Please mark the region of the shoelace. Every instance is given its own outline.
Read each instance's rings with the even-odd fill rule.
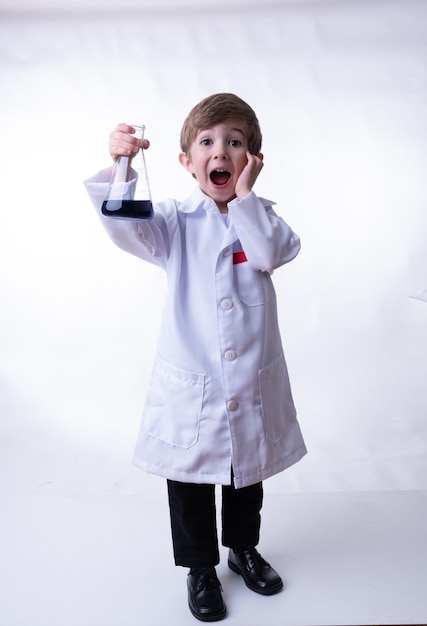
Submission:
[[[193,574],[199,577],[197,587],[195,591],[197,593],[210,586],[216,589],[218,588],[223,591],[221,584],[218,578],[214,569],[208,568],[203,568],[198,572]]]
[[[247,555],[248,553],[247,566],[248,570],[251,571],[256,568],[262,569],[270,567],[269,565],[263,558],[259,553],[246,551]]]

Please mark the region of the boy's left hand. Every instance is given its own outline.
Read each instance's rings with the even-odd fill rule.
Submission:
[[[242,199],[248,195],[252,190],[254,184],[263,166],[263,154],[261,153],[255,155],[247,151],[246,155],[248,160],[237,181],[235,189],[236,196],[240,199]]]

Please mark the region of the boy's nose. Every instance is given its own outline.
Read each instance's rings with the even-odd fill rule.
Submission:
[[[223,145],[218,145],[216,150],[215,153],[215,158],[224,159],[228,159],[228,153],[226,145],[225,144]]]

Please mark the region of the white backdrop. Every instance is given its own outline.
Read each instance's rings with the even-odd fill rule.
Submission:
[[[427,488],[427,196],[425,178],[427,159],[427,3],[422,0],[358,0],[271,2],[185,3],[168,8],[123,2],[121,12],[104,3],[103,13],[94,0],[79,11],[42,3],[4,2],[0,5],[1,173],[0,235],[1,287],[0,330],[0,494],[129,494],[158,488],[158,481],[130,465],[151,366],[165,287],[162,272],[123,253],[108,240],[86,196],[82,180],[109,163],[108,134],[118,121],[145,122],[152,145],[146,157],[154,200],[187,195],[195,183],[178,163],[179,131],[187,111],[202,98],[217,91],[234,91],[256,109],[264,135],[265,166],[255,191],[278,202],[278,210],[302,238],[302,251],[294,262],[275,273],[284,342],[297,409],[310,454],[296,466],[266,483],[266,489],[281,491],[415,490]]]

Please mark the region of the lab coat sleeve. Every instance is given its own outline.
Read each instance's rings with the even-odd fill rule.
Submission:
[[[246,256],[249,265],[254,269],[271,273],[277,268],[295,258],[300,250],[300,239],[283,219],[275,213],[270,203],[257,197],[253,191],[241,200],[236,199],[229,203],[229,214]]]
[[[120,248],[140,258],[164,267],[170,251],[168,227],[167,221],[161,211],[155,211],[153,219],[146,221],[139,221],[123,220],[105,217],[101,211],[102,203],[106,194],[111,174],[111,167],[100,171],[94,176],[84,181],[84,185],[106,231],[111,240]],[[132,198],[132,187],[135,183],[135,179],[128,182],[128,196]]]

